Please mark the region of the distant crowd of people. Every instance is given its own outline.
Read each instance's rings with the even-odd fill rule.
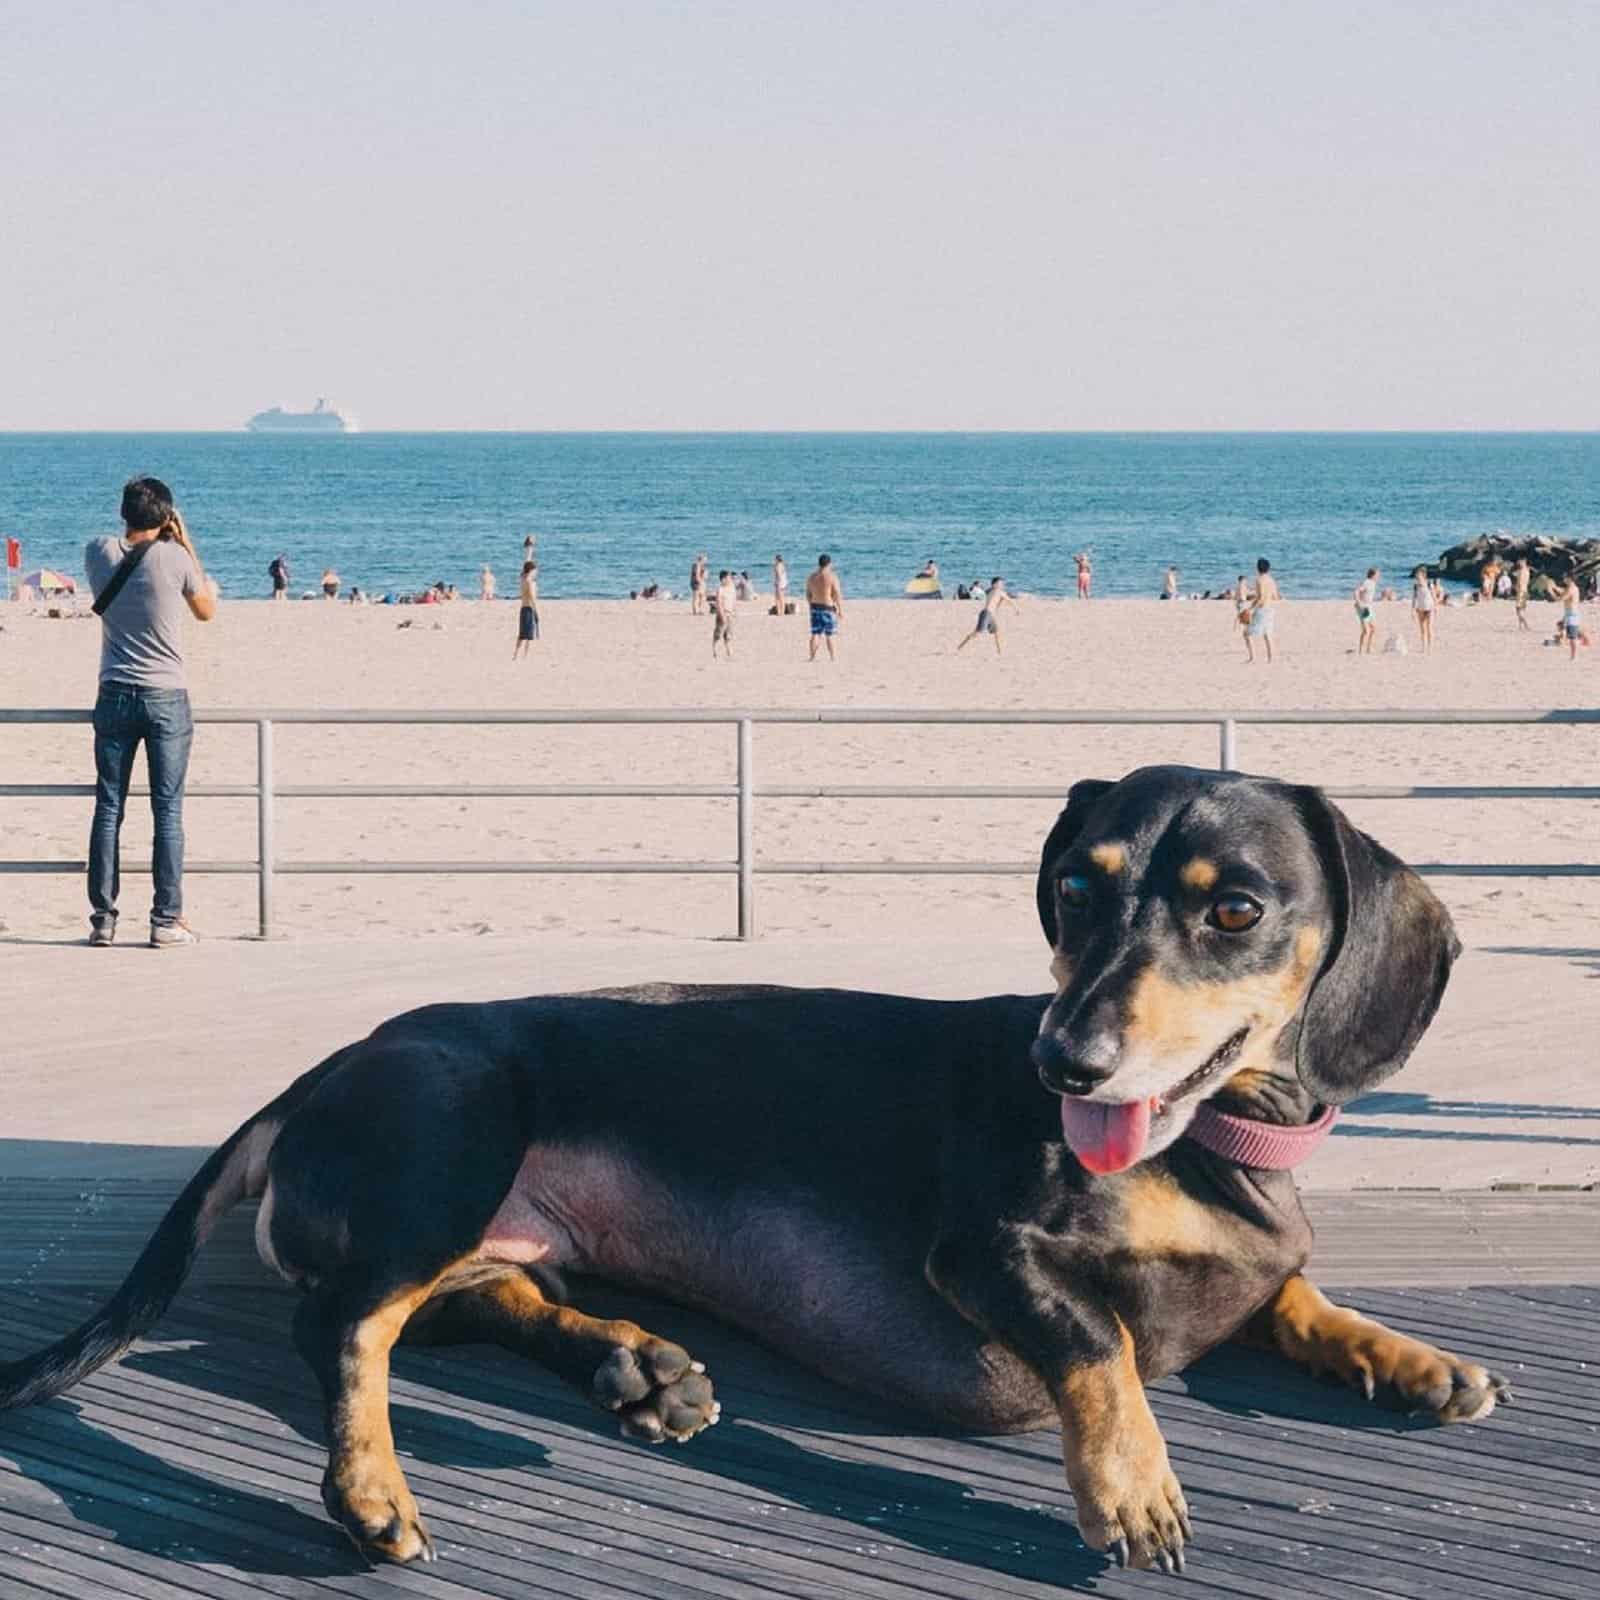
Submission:
[[[1560,619],[1548,644],[1567,645],[1571,657],[1591,642],[1582,614],[1578,580],[1535,579],[1526,557],[1507,564],[1494,557],[1483,563],[1476,589],[1450,592],[1425,565],[1411,574],[1410,606],[1420,653],[1430,655],[1436,642],[1435,619],[1440,609],[1505,600],[1513,602],[1519,629],[1530,630],[1527,612],[1530,595],[1540,588],[1560,605]],[[1258,559],[1254,579],[1241,573],[1233,586],[1185,594],[1178,565],[1166,566],[1158,592],[1160,600],[1228,600],[1249,664],[1256,662],[1258,645],[1265,663],[1273,663],[1279,613],[1284,597],[1270,559]],[[732,660],[737,606],[762,598],[748,569],[720,568],[713,583],[707,552],[694,555],[688,573],[690,611],[712,619],[712,655]],[[836,660],[836,639],[845,614],[842,586],[831,557],[824,552],[803,585],[810,660],[822,650]],[[997,654],[1003,651],[1002,620],[1007,611],[1020,615],[1020,605],[1002,575],[959,583],[955,598],[980,603],[973,626],[954,646],[958,653],[980,636],[991,638]],[[455,584],[439,579],[420,591],[369,595],[356,585],[346,589],[338,572],[330,567],[321,572],[320,593],[325,600],[410,605],[448,604],[462,598]],[[540,635],[536,540],[528,534],[518,577],[517,629],[512,659],[525,658]],[[1380,569],[1371,567],[1350,593],[1359,626],[1355,654],[1365,657],[1378,651],[1378,604],[1401,599],[1395,588],[1382,586]],[[796,615],[786,560],[780,551],[771,558],[769,616]],[[908,596],[942,599],[940,564],[930,556],[906,587]],[[269,563],[273,600],[286,600],[293,579],[288,560],[282,552]],[[1093,597],[1094,569],[1091,552],[1073,553],[1077,598]],[[678,598],[656,579],[629,591],[629,599],[647,601]],[[478,600],[493,601],[498,587],[495,572],[485,563],[479,573]],[[1382,646],[1386,653],[1408,653],[1404,637],[1392,632]]]

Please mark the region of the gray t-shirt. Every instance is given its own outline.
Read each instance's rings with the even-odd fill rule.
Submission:
[[[188,612],[186,598],[199,593],[199,576],[189,554],[177,542],[157,540],[103,615],[100,681],[162,689],[186,689],[181,633],[182,619]],[[121,537],[101,537],[88,541],[83,558],[91,589],[97,598],[130,548]]]

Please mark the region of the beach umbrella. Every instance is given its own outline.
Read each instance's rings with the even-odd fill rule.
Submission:
[[[76,592],[77,585],[74,579],[52,569],[41,568],[22,575],[19,581],[21,585],[31,588],[40,593],[55,592]]]

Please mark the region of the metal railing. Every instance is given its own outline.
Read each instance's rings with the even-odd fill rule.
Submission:
[[[756,861],[754,844],[755,801],[759,798],[868,799],[1062,799],[1066,785],[999,785],[755,784],[754,729],[757,724],[865,725],[1210,726],[1218,731],[1218,768],[1237,771],[1240,725],[1600,725],[1600,710],[1122,711],[827,708],[820,709],[548,710],[196,710],[196,723],[251,724],[257,729],[256,783],[191,785],[188,796],[256,799],[258,848],[254,859],[186,863],[185,873],[256,875],[260,937],[272,936],[275,878],[281,874],[619,874],[729,875],[737,877],[738,938],[756,937],[756,875],[1034,875],[1036,861]],[[674,860],[454,861],[278,860],[274,841],[278,799],[331,798],[715,798],[736,800],[736,856],[720,861]],[[736,729],[735,782],[684,784],[338,785],[276,783],[273,730],[280,724],[732,725]],[[1600,799],[1600,785],[1388,785],[1326,787],[1334,799]],[[1412,864],[1423,876],[1600,877],[1598,863],[1429,863]],[[0,724],[89,723],[89,710],[0,708]],[[93,797],[93,784],[0,783],[0,797]],[[0,860],[0,874],[83,873],[84,860]],[[123,866],[126,872],[150,872],[148,862]]]

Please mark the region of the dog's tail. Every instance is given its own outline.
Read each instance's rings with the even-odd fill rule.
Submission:
[[[57,1342],[21,1360],[0,1364],[0,1411],[54,1398],[121,1354],[164,1313],[187,1277],[198,1250],[220,1219],[250,1191],[252,1173],[259,1175],[282,1123],[340,1057],[336,1056],[297,1080],[288,1090],[246,1122],[210,1155],[167,1212],[119,1289],[97,1313]]]

